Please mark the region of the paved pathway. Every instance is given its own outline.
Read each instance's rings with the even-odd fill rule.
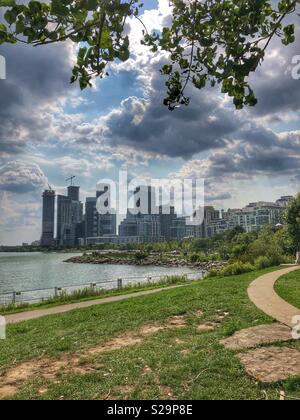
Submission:
[[[300,316],[300,310],[291,305],[278,296],[274,289],[274,286],[276,282],[281,276],[300,269],[300,266],[293,266],[281,270],[264,275],[255,280],[250,286],[248,290],[248,294],[251,301],[260,309],[268,315],[283,324],[291,328],[295,328],[295,324],[292,321],[294,316]]]
[[[176,285],[168,287],[161,288],[132,293],[93,300],[87,301],[64,305],[59,306],[50,308],[31,311],[14,314],[5,316],[6,322],[8,324],[14,324],[20,322],[27,321],[39,318],[50,315],[57,314],[65,313],[73,310],[91,307],[97,305],[101,305],[107,303],[116,302],[126,300],[132,298],[146,296],[160,292],[186,286],[190,284],[185,285]]]

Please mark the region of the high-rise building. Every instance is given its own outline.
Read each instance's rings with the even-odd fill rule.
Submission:
[[[99,232],[98,225],[98,220],[99,220],[96,206],[97,202],[97,198],[95,197],[89,197],[86,199],[85,210],[86,232],[86,237],[95,237],[99,236],[98,233]]]
[[[76,228],[78,223],[82,222],[83,218],[83,206],[81,202],[77,200],[73,200],[72,197],[79,198],[79,187],[68,187],[71,188],[76,188],[76,190],[68,190],[69,194],[71,191],[71,197],[67,196],[59,195],[57,198],[57,244],[60,246],[74,246],[76,243]]]
[[[79,186],[69,186],[68,189],[68,196],[72,201],[79,202],[80,188]]]
[[[108,210],[107,214],[100,214],[97,209],[97,202],[98,198],[108,191],[110,189],[106,186],[97,192],[95,197],[89,197],[86,199],[85,214],[86,238],[90,238],[101,237],[107,235],[115,235],[117,230],[117,217],[115,213],[110,213]]]
[[[44,191],[43,196],[43,207],[42,226],[42,230],[41,245],[47,247],[54,245],[54,238],[55,216],[55,191],[49,189]]]
[[[161,236],[165,239],[163,240],[168,240],[172,239],[172,227],[174,227],[174,223],[177,218],[177,216],[175,212],[175,207],[173,206],[161,206],[163,205],[159,206],[159,216],[160,224]]]
[[[155,188],[150,186],[140,186],[135,189],[133,196],[134,202],[134,208],[132,213],[136,215],[148,215],[155,214],[156,208],[156,197]]]
[[[284,206],[277,201],[276,203],[268,202],[261,202],[251,203],[245,207],[241,209],[228,210],[226,217],[228,221],[228,226],[230,230],[238,226],[242,227],[245,231],[249,232],[256,231],[260,230],[263,226],[270,225],[276,226],[278,224],[284,224],[284,218],[286,210],[286,205]]]
[[[111,209],[111,205],[110,186],[104,184],[100,186],[98,184],[98,189],[96,193],[97,200],[106,193],[107,199],[105,203],[108,209],[107,214],[100,214],[97,210],[98,216],[98,228],[99,226],[98,232],[99,236],[112,235],[116,235],[117,229],[117,218],[115,209]]]

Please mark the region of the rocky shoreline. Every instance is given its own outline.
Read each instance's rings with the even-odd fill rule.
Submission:
[[[180,259],[166,259],[150,257],[139,261],[133,258],[104,257],[100,258],[95,257],[91,256],[77,256],[69,259],[64,262],[70,263],[83,264],[108,265],[121,265],[144,266],[151,266],[171,268],[175,268],[180,267],[203,270],[204,271],[219,270],[225,267],[227,263],[223,261],[207,262],[202,262],[192,263],[192,262]]]

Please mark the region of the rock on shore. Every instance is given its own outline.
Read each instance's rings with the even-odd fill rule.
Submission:
[[[192,269],[197,269],[205,271],[218,270],[223,268],[227,263],[222,261],[210,262],[202,262],[192,263],[192,262],[180,259],[167,259],[151,257],[146,258],[142,260],[137,260],[134,258],[128,258],[108,257],[99,257],[91,256],[83,255],[85,256],[80,256],[72,257],[64,262],[70,263],[85,264],[108,265],[123,265],[146,266],[168,267],[172,268],[177,267],[189,267]]]

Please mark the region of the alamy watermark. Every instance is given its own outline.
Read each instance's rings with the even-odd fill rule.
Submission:
[[[292,322],[295,326],[292,330],[292,338],[295,340],[299,340],[300,338],[300,315],[293,317]]]
[[[292,63],[294,67],[292,69],[292,78],[295,80],[299,80],[300,78],[300,55],[297,55],[292,58]]]
[[[134,178],[129,181],[127,171],[120,171],[118,182],[108,179],[103,179],[98,182],[97,187],[98,194],[97,207],[98,212],[102,215],[111,214],[125,215],[129,212],[132,215],[171,215],[175,210],[177,214],[187,218],[186,225],[202,225],[204,217],[204,179],[152,179]]]
[[[0,55],[0,80],[5,80],[6,78],[6,60],[4,56]]]
[[[6,321],[5,317],[1,316],[0,317],[0,340],[5,340],[6,338]]]

